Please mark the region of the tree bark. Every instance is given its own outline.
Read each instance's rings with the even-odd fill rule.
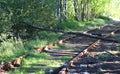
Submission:
[[[64,14],[63,21],[66,21],[67,19],[67,0],[65,0],[63,1],[64,7]]]
[[[59,22],[61,23],[63,20],[63,9],[62,4],[62,0],[59,0]]]
[[[79,17],[77,16],[79,16],[78,13],[78,0],[74,0],[74,6],[75,16],[75,20],[79,21]]]

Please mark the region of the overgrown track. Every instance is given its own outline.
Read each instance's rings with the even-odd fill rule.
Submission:
[[[11,61],[7,63],[3,64],[0,65],[0,72],[7,71],[11,69],[15,69],[13,68],[18,67],[21,65],[21,61],[24,57],[25,58],[30,55],[32,51],[29,52]],[[69,37],[58,41],[54,43],[52,43],[43,47],[44,48],[38,48],[36,49],[37,53],[45,52],[54,46],[62,44],[66,41],[76,37],[78,36],[72,36],[74,37]]]
[[[95,63],[94,60],[96,59],[91,59],[93,60],[89,59],[91,56],[91,58],[95,58],[95,55],[93,54],[90,53],[92,52],[88,52],[94,49],[98,49],[96,48],[98,47],[102,44],[99,43],[102,43],[100,39],[99,39],[97,40],[88,46],[88,47],[84,49],[78,54],[69,61],[70,62],[65,63],[65,64],[54,71],[53,70],[53,74],[75,74],[73,73],[78,74],[87,74],[85,73],[90,74],[92,74],[91,72],[92,71],[85,69],[87,70],[82,71],[82,67],[86,67],[87,68],[89,64],[94,63]],[[114,29],[112,29],[114,30],[109,33],[105,35],[104,34],[104,38],[110,38],[119,34],[120,34],[120,31],[115,29],[118,29],[116,28]],[[88,63],[84,65],[84,64],[83,65],[80,63],[78,62],[80,62],[82,62],[80,61],[81,59],[82,61],[83,62],[86,63],[84,62],[88,62]],[[117,71],[116,69],[115,72],[112,72],[116,74],[120,72],[119,67]],[[87,55],[87,57],[89,56],[89,58],[87,58],[88,60],[85,60],[83,61],[83,57],[85,59]],[[111,55],[116,56],[114,55],[113,54],[106,51],[108,53]],[[96,69],[95,73],[93,73],[94,74],[98,74]],[[98,53],[97,55],[104,54],[102,53]],[[106,71],[108,73],[113,71]],[[87,61],[92,60],[90,62]],[[120,64],[119,62],[118,65]],[[89,72],[86,71],[91,71]],[[93,32],[95,32],[94,30]],[[77,63],[78,63],[79,63],[78,65]],[[120,61],[120,58],[119,59]]]
[[[21,61],[24,57],[25,58],[30,55],[32,51],[29,52],[11,61],[7,63],[3,64],[0,65],[0,72],[2,72],[10,70],[20,66],[21,65]],[[54,46],[56,46],[64,43],[69,40],[73,38],[80,37],[78,35],[74,35],[76,36],[66,38],[53,43],[47,45],[42,48],[38,48],[36,49],[37,53],[46,52]]]
[[[66,74],[69,70],[69,68],[75,66],[73,65],[79,61],[79,60],[83,58],[88,54],[90,53],[88,52],[98,47],[101,40],[96,40],[96,41],[89,45],[89,46],[79,53],[79,54],[69,61],[69,63],[67,63],[62,66],[60,70],[59,69],[57,73],[56,71],[56,74]],[[109,34],[105,36],[105,38],[112,37],[114,33],[115,36],[115,32],[119,31],[117,30],[114,31]],[[93,57],[94,57],[94,55],[90,56]]]
[[[82,35],[85,36],[87,35],[88,38],[90,36],[91,39],[91,35],[92,37],[93,39],[95,36],[95,39],[100,39],[96,41],[91,44],[89,45],[91,46],[89,46],[85,49],[80,52],[80,54],[79,54],[70,60],[70,62],[61,67],[55,71],[53,72],[63,74],[69,71],[68,70],[71,66],[72,68],[75,63],[76,63],[82,58],[88,54],[89,54],[89,51],[96,48],[101,40],[101,38],[104,42],[104,40],[107,41],[111,42],[115,42],[119,43],[119,41],[111,39],[107,39],[106,37],[116,36],[114,35],[120,30],[114,30],[116,31],[111,31],[111,33],[109,34],[107,34],[103,37],[98,36],[94,35],[93,34],[92,36],[89,32],[91,31],[86,32],[81,34],[82,33],[76,33],[73,32],[73,34],[75,34],[75,36],[66,38],[58,41],[54,43],[52,43],[43,47],[44,48],[38,48],[35,50],[39,53],[44,52],[48,52],[49,53],[50,52],[51,54],[51,51],[48,50],[51,49],[53,46],[60,45],[68,41],[69,41],[74,38],[82,36]],[[30,55],[32,51],[30,51],[30,52],[23,55],[19,57],[12,61],[5,64],[0,65],[0,70],[1,72],[6,71],[7,71],[16,67],[19,67],[21,65],[21,61],[24,57],[25,58]],[[68,52],[54,52],[52,51],[52,53],[58,53],[67,54],[71,54]],[[72,32],[67,33],[70,34],[68,33],[72,34],[72,33]]]

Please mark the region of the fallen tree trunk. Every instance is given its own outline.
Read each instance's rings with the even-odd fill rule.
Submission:
[[[120,43],[120,41],[106,38],[105,37],[101,37],[99,36],[86,33],[76,32],[69,32],[68,30],[68,32],[61,30],[57,30],[45,28],[43,28],[31,25],[32,24],[28,24],[24,22],[22,23],[27,24],[28,27],[30,27],[44,31],[49,31],[57,33],[71,34],[76,35],[85,36],[90,38],[99,39],[105,41],[113,42],[118,43]],[[115,33],[116,32],[120,30],[116,30],[115,32],[111,32],[111,36],[113,36]]]

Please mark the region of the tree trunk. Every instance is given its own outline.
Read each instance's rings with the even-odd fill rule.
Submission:
[[[57,7],[58,9],[57,3],[57,2],[58,1],[54,0],[54,16],[56,19],[57,15],[57,9],[58,11]]]
[[[85,9],[86,9],[87,1],[85,0],[83,0],[82,3],[83,4],[82,7],[81,20],[84,21],[85,21],[87,14],[86,16]]]
[[[79,16],[78,13],[78,0],[74,0],[74,6],[75,16],[75,20],[79,21],[79,17],[77,16]]]
[[[64,7],[64,16],[63,21],[66,21],[67,19],[67,0],[65,0],[63,1]]]
[[[61,23],[63,20],[63,11],[62,4],[62,0],[59,0],[59,22]]]

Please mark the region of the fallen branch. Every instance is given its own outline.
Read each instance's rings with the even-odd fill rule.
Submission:
[[[76,32],[66,32],[62,30],[56,30],[44,28],[39,28],[41,27],[34,26],[30,24],[28,24],[24,22],[21,23],[27,24],[28,27],[30,27],[44,31],[49,31],[53,32],[58,33],[70,34],[83,36],[90,37],[88,38],[100,39],[104,41],[115,42],[116,43],[120,43],[120,41],[115,40],[102,37],[99,36],[86,33]],[[110,36],[111,34],[111,36],[115,34],[116,30],[115,32],[111,32]],[[117,31],[119,31],[118,29]]]

